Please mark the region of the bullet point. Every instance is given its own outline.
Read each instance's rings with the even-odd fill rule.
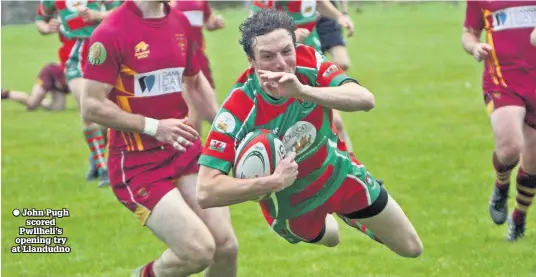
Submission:
[[[15,217],[16,217],[20,215],[20,210],[16,209],[14,209],[13,212],[12,212]]]

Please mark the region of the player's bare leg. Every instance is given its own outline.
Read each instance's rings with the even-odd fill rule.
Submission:
[[[328,51],[331,55],[334,62],[340,66],[343,70],[347,71],[351,64],[350,58],[347,50],[345,46],[339,45],[338,45],[329,49]]]
[[[168,193],[157,203],[147,221],[146,226],[162,241],[169,247],[158,259],[145,265],[137,270],[132,276],[137,277],[155,276],[162,277],[185,277],[202,271],[212,264],[216,246],[213,238],[209,230],[203,222],[189,206],[183,198],[178,189],[173,189]]]
[[[514,241],[520,238],[524,235],[526,222],[526,217],[528,210],[531,205],[536,193],[536,129],[531,127],[525,123],[523,127],[524,146],[521,155],[521,161],[516,180],[517,188],[516,205],[511,217],[508,222],[509,226],[507,237],[508,241]]]
[[[196,192],[197,174],[193,174],[180,178],[177,182],[177,186],[186,202],[203,221],[206,225],[214,238],[216,247],[213,262],[207,269],[205,273],[205,277],[235,277],[237,274],[237,265],[238,243],[237,239],[235,235],[231,221],[231,215],[228,207],[206,209],[202,209],[197,202]]]
[[[401,208],[395,200],[391,196],[387,194],[387,203],[384,209],[378,214],[371,217],[358,219],[362,224],[367,226],[382,243],[400,256],[409,257],[419,257],[423,250],[423,245],[414,227]]]
[[[9,99],[20,103],[26,107],[28,111],[32,111],[39,107],[41,103],[45,97],[47,92],[43,87],[38,84],[34,84],[32,88],[32,92],[29,94],[19,91],[9,91],[5,99]]]
[[[319,241],[315,242],[315,244],[322,245],[328,247],[333,247],[337,246],[340,242],[340,238],[339,227],[337,222],[333,215],[329,214],[326,216],[325,223],[325,228],[324,233],[322,237]]]
[[[50,93],[50,97],[49,99],[45,99],[41,102],[41,106],[46,109],[52,111],[62,111],[65,109],[66,103],[66,94],[60,91],[55,90],[51,90]]]
[[[489,207],[491,217],[496,224],[502,224],[506,221],[508,208],[507,203],[511,173],[518,163],[521,151],[523,147],[523,133],[522,126],[526,108],[517,106],[504,106],[493,111],[490,118],[493,131],[495,138],[495,151],[493,155],[493,163],[497,176]]]
[[[109,185],[108,173],[105,156],[106,147],[106,143],[105,139],[106,133],[103,133],[102,128],[98,125],[87,121],[83,121],[84,127],[83,132],[90,151],[90,168],[88,174],[86,175],[86,179],[91,180],[95,173],[95,168],[97,169],[99,180],[100,178],[99,187]],[[84,78],[74,78],[68,82],[69,88],[80,109],[80,99],[84,84]]]

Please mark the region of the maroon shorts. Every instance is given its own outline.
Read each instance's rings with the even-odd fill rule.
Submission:
[[[38,75],[38,82],[45,91],[49,91],[53,90],[60,91],[66,93],[70,92],[68,86],[66,82],[64,71],[61,65],[56,63],[51,63],[44,66],[41,70]]]
[[[108,162],[109,176],[113,191],[118,200],[137,216],[144,226],[152,210],[164,195],[176,187],[174,182],[182,176],[198,173],[199,169],[198,161],[201,151],[201,142],[197,141],[193,146],[189,147],[186,152],[180,152],[176,150],[171,146],[165,146],[150,150],[135,152],[125,152],[111,150],[109,155]]]
[[[199,50],[197,54],[199,64],[202,71],[205,76],[213,89],[215,88],[215,86],[210,67],[210,63],[207,56],[204,51]]]
[[[484,92],[484,99],[486,106],[489,116],[495,110],[507,106],[518,106],[526,108],[525,123],[533,128],[536,128],[536,76],[527,71],[520,71],[522,70],[514,72],[504,72],[505,79],[507,82],[505,87],[500,87],[498,86],[494,89],[489,90]]]

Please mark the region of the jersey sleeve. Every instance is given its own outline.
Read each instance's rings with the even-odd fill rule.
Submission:
[[[108,11],[118,7],[122,4],[122,1],[116,0],[105,0],[104,3],[105,9]]]
[[[469,0],[465,2],[467,2],[465,18],[464,27],[470,29],[478,31],[481,31],[484,27],[484,21],[482,11],[480,6],[479,5],[480,1],[469,1]]]
[[[122,57],[117,30],[105,22],[103,22],[95,30],[91,36],[89,42],[90,47],[87,62],[83,70],[84,78],[112,85],[115,85],[119,76]]]
[[[316,73],[316,84],[320,87],[334,87],[339,86],[347,82],[353,82],[360,84],[356,79],[349,77],[346,73],[341,67],[334,63],[329,61],[322,55],[318,52],[316,52],[317,66]]]
[[[253,105],[253,101],[239,88],[235,88],[229,95],[220,109],[213,123],[200,157],[198,163],[204,166],[220,170],[223,174],[228,174],[234,165],[235,153],[235,147],[240,139],[246,135],[244,125],[247,117]]]
[[[55,11],[55,1],[49,0],[42,0],[38,6],[37,13],[35,18],[36,22],[38,20],[43,20],[47,21],[48,20],[52,17]]]

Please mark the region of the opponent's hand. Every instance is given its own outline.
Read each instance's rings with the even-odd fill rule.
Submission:
[[[98,21],[99,17],[98,12],[90,9],[87,7],[78,7],[78,13],[81,18],[82,16],[83,21],[86,22],[91,22]]]
[[[351,37],[353,35],[354,31],[354,26],[352,21],[350,17],[346,15],[341,15],[338,20],[338,24],[342,26],[343,28],[347,29],[347,33],[348,37]]]
[[[296,41],[299,43],[303,43],[306,38],[310,35],[310,31],[304,28],[299,28],[295,30]]]
[[[158,140],[169,144],[173,145],[173,147],[180,151],[186,151],[186,148],[192,145],[195,140],[199,138],[199,135],[196,130],[187,123],[186,119],[165,119],[158,122],[158,128],[154,137]]]
[[[225,26],[225,22],[223,17],[219,15],[215,16],[212,16],[210,20],[207,22],[206,26],[205,26],[208,31],[212,31],[224,28]]]
[[[474,47],[473,52],[473,56],[477,62],[479,62],[486,59],[487,58],[489,54],[493,49],[490,44],[484,43],[479,43]]]
[[[298,79],[295,74],[286,72],[274,72],[263,70],[258,70],[260,80],[266,89],[273,94],[279,97],[292,98],[299,98],[303,93],[305,87]]]
[[[48,25],[48,33],[55,33],[59,32],[60,26],[61,24],[59,20],[54,18],[53,18],[49,20]]]
[[[274,182],[274,186],[272,189],[273,192],[277,192],[282,190],[288,187],[294,183],[297,178],[298,174],[298,165],[295,160],[296,154],[295,152],[289,152],[285,158],[279,163],[272,175],[276,181]]]

